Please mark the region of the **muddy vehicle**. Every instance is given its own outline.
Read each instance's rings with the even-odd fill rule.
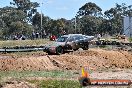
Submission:
[[[84,50],[88,50],[89,48],[89,41],[95,38],[93,37],[95,36],[88,36],[80,34],[70,34],[68,35],[64,35],[60,37],[53,43],[46,46],[45,47],[44,51],[48,53],[49,54],[59,54],[57,55],[62,54],[66,51],[69,50],[74,50],[75,51],[79,49],[80,48],[82,48]]]

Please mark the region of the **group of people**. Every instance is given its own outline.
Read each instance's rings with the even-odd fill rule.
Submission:
[[[17,35],[13,35],[13,40],[25,40],[27,38],[22,34],[15,34]]]
[[[31,38],[33,39],[42,38],[46,38],[47,35],[45,31],[38,33],[40,32],[34,32],[33,30]]]
[[[51,39],[55,40],[56,38],[66,34],[67,33],[63,30],[59,33],[57,35],[51,34],[51,33],[47,35],[45,31],[46,30],[40,32],[34,31],[32,32],[31,36],[28,36],[28,38],[31,38],[32,40],[42,38],[42,39],[47,38],[48,35]],[[21,34],[17,33],[13,35],[13,40],[25,40],[27,37],[25,37],[24,34]]]

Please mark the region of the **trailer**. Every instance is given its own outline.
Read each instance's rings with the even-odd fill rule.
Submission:
[[[124,32],[122,32],[126,35],[124,36],[131,37],[132,37],[132,17],[124,17],[123,22],[124,26],[123,24],[124,28]]]

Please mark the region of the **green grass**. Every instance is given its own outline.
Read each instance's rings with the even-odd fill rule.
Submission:
[[[132,36],[130,39],[129,37],[129,42],[132,42]]]
[[[42,81],[38,80],[31,80],[27,82],[38,85],[39,88],[81,88],[80,83],[79,85],[79,81],[75,80],[40,80]]]
[[[69,80],[72,78],[78,78],[79,76],[80,75],[76,73],[78,72],[72,71],[60,71],[56,70],[54,71],[21,71],[23,72],[15,71],[0,71],[0,82],[1,84],[9,80],[8,78],[19,80],[26,80],[28,82],[36,85],[40,88],[80,88],[80,85],[78,81],[76,80]],[[40,80],[38,79],[36,79],[37,77],[38,78],[40,77],[45,78]],[[30,79],[30,78],[31,77],[36,78],[35,79]],[[29,78],[29,79],[25,79],[28,78]]]
[[[37,39],[35,40],[10,40],[4,41],[0,41],[0,47],[8,47],[21,46],[33,46],[36,45],[34,46],[44,45],[53,41],[49,41],[49,39]]]
[[[78,75],[79,73],[77,75],[77,71],[76,73],[73,71],[61,71],[55,70],[53,71],[19,71],[21,72],[17,71],[0,71],[0,78],[1,82],[2,80],[7,78],[8,77],[15,78],[13,79],[18,78],[18,79],[21,78],[19,79],[24,78],[22,79],[29,77],[42,77],[49,78],[47,77],[54,78],[68,78],[69,79],[75,77],[73,78],[80,76]]]
[[[40,88],[81,88],[78,81],[66,80],[43,80],[45,81],[41,81],[39,85]]]

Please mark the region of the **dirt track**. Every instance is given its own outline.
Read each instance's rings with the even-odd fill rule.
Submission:
[[[90,49],[86,51],[80,51],[72,52],[68,54],[58,55],[54,55],[50,56],[46,55],[29,56],[26,57],[16,58],[12,56],[8,55],[0,55],[0,69],[1,71],[16,70],[21,70],[19,71],[28,70],[46,70],[44,69],[53,70],[59,69],[70,70],[79,70],[80,68],[81,67],[87,65],[85,66],[89,66],[89,69],[97,70],[98,69],[116,68],[132,68],[132,53],[128,53],[127,51],[109,51],[98,49]]]

